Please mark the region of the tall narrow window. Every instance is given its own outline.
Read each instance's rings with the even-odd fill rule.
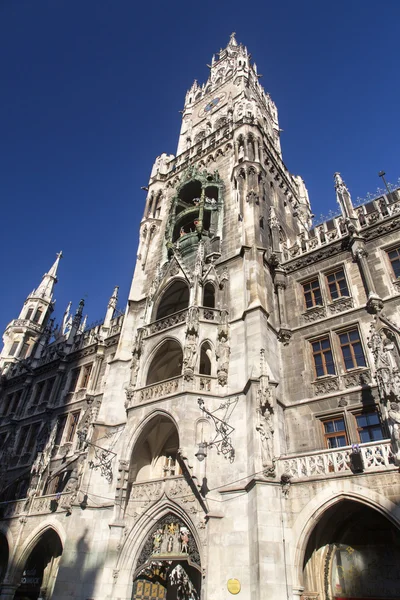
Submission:
[[[83,370],[81,383],[80,386],[82,388],[87,388],[91,373],[92,369],[92,364],[88,364],[90,365],[85,365],[82,370]]]
[[[47,380],[46,381],[46,385],[44,393],[42,397],[42,402],[47,404],[49,402],[53,388],[55,381],[56,377],[54,377]]]
[[[347,445],[347,436],[345,426],[344,417],[340,417],[331,419],[323,421],[324,432],[326,447],[329,448],[333,448],[342,447]]]
[[[26,314],[26,317],[24,317],[28,320],[30,320],[33,312],[33,308],[29,308]]]
[[[71,375],[70,381],[68,389],[68,392],[74,392],[76,388],[80,372],[80,368],[76,368],[72,370]]]
[[[41,308],[37,308],[37,309],[33,318],[33,322],[36,323],[38,323],[40,320],[42,313],[43,312]]]
[[[19,356],[22,360],[23,359],[28,355],[29,349],[30,346],[28,342],[24,342],[20,351]]]
[[[397,279],[400,278],[400,246],[398,247],[393,249],[389,251],[388,250],[388,255],[394,275]]]
[[[343,267],[327,275],[326,278],[329,290],[331,300],[337,299],[341,297],[348,297],[349,293]]]
[[[19,343],[20,342],[17,341],[13,342],[9,353],[10,356],[14,356],[17,350]]]
[[[40,426],[40,423],[36,423],[31,426],[28,436],[28,438],[25,449],[27,453],[31,453],[34,449],[36,445],[38,435]]]
[[[317,278],[315,279],[303,284],[303,289],[306,308],[311,308],[315,306],[319,306],[323,305],[321,292],[319,282]]]
[[[80,410],[76,412],[72,413],[69,417],[66,436],[66,442],[72,442],[74,437],[79,419],[80,414]]]
[[[366,363],[358,329],[356,328],[339,334],[340,343],[344,362],[346,370],[353,369],[359,367],[365,367]]]
[[[57,428],[57,431],[55,439],[55,445],[58,446],[60,445],[62,440],[67,420],[68,416],[69,415],[62,415],[59,420]]]
[[[206,341],[201,347],[200,358],[199,373],[205,375],[211,375],[211,369],[212,367],[211,362],[211,358],[212,354],[210,346]]]
[[[330,374],[333,375],[335,374],[335,368],[330,342],[329,336],[327,336],[311,342],[312,348],[315,371],[316,377],[319,377]]]
[[[24,450],[25,443],[27,439],[29,428],[29,426],[24,426],[20,431],[20,433],[15,451],[15,453],[17,456],[21,455],[23,448]]]
[[[209,283],[207,283],[204,288],[203,299],[203,306],[211,308],[215,308],[215,289],[213,284]]]

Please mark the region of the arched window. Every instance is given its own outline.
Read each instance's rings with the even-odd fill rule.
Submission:
[[[159,479],[179,475],[181,471],[176,459],[179,446],[179,439],[178,432],[174,423],[167,416],[159,415],[150,421],[141,434],[133,450],[131,459],[129,475],[129,495],[133,484],[153,479]]]
[[[182,280],[176,280],[168,287],[162,296],[158,304],[155,321],[177,312],[183,310],[189,306],[189,288],[186,282]]]
[[[204,288],[203,295],[203,306],[206,307],[211,308],[215,308],[215,288],[213,284],[211,283],[207,283]]]
[[[204,342],[201,347],[200,356],[199,373],[203,375],[211,375],[212,369],[212,364],[211,360],[212,356],[212,352],[210,344],[208,342]]]
[[[157,350],[151,362],[147,376],[146,385],[150,385],[162,381],[181,375],[183,360],[183,354],[182,349],[179,343],[173,340],[167,340]]]

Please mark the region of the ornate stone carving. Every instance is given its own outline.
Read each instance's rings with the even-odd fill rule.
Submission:
[[[194,333],[187,333],[183,356],[183,373],[185,380],[192,380],[194,375],[194,370],[196,365],[197,353],[197,335]]]
[[[284,345],[288,345],[292,336],[292,334],[291,330],[287,328],[281,327],[278,333],[278,340]]]
[[[339,388],[339,381],[338,377],[330,377],[326,378],[312,382],[315,394],[318,395],[328,394],[337,391]]]
[[[325,307],[321,306],[316,306],[309,309],[304,313],[302,315],[304,321],[307,322],[313,322],[321,319],[326,317],[326,312]]]
[[[162,382],[149,386],[138,391],[139,397],[139,401],[143,402],[175,393],[175,392],[179,391],[180,387],[181,377],[178,377],[173,379]]]
[[[217,371],[217,375],[218,381],[221,386],[225,386],[227,384],[228,378],[229,362],[230,350],[227,337],[221,332],[218,343],[216,351],[216,356],[218,363]]]
[[[371,376],[369,370],[365,369],[366,370],[355,372],[351,372],[346,374],[342,376],[343,381],[346,389],[362,385],[368,385],[371,381]]]
[[[328,308],[331,314],[336,314],[344,311],[353,308],[353,299],[350,297],[341,297],[332,303],[328,305]]]

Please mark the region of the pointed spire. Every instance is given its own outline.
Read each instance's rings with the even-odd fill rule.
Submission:
[[[44,274],[42,280],[37,289],[33,291],[30,295],[31,298],[40,298],[46,301],[51,302],[52,298],[54,285],[57,283],[57,273],[59,262],[62,257],[62,250],[56,255],[57,257],[54,263],[48,272]]]
[[[103,325],[104,328],[109,328],[112,320],[114,316],[115,310],[117,306],[118,298],[118,294],[119,286],[115,286],[114,290],[111,297],[110,297],[107,308],[106,314]]]

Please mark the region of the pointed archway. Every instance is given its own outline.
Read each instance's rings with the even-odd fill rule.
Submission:
[[[314,528],[308,540],[303,565],[305,595],[310,597],[327,598],[334,600],[355,600],[359,599],[378,600],[400,598],[400,580],[398,576],[398,566],[400,559],[399,531],[388,519],[376,510],[357,501],[346,499],[336,503],[325,511]]]
[[[49,529],[42,534],[27,558],[24,565],[18,587],[15,593],[14,600],[36,600],[43,597],[47,600],[51,598],[58,571],[59,563],[63,550],[61,541],[57,533],[53,529]]]
[[[158,521],[150,531],[143,545],[137,563],[133,583],[132,600],[199,600],[201,593],[201,568],[200,555],[196,543],[188,526],[181,518],[169,512]]]

